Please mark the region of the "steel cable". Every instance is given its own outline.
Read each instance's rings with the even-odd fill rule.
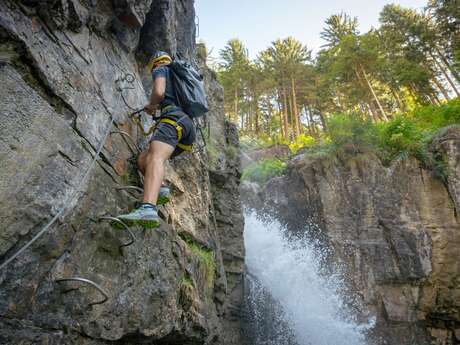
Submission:
[[[112,116],[106,131],[102,139],[101,143],[85,173],[82,178],[78,183],[75,190],[65,201],[64,205],[54,217],[29,241],[22,247],[13,255],[0,265],[0,271],[20,255],[36,241],[57,221],[59,217],[66,215],[66,211],[70,211],[65,207],[70,204],[79,193],[81,186],[89,175],[103,148],[107,138],[111,131],[114,120]]]

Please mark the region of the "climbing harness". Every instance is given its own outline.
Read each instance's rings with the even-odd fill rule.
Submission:
[[[71,277],[67,278],[62,278],[54,280],[58,283],[62,283],[66,282],[75,281],[87,284],[93,287],[97,290],[103,295],[103,299],[99,301],[90,303],[89,305],[96,305],[105,303],[109,298],[108,294],[104,291],[102,287],[96,283],[88,279],[83,278],[79,277]]]
[[[155,131],[158,126],[162,123],[168,124],[172,126],[176,129],[178,140],[177,147],[178,147],[185,151],[191,152],[193,148],[193,145],[189,145],[181,143],[180,142],[182,138],[183,134],[183,130],[179,123],[175,120],[164,115],[154,118],[156,124],[152,126],[147,132],[145,131],[140,118],[140,115],[143,111],[143,109],[134,112],[129,115],[132,119],[138,126],[144,136],[149,136]],[[173,106],[167,106],[162,109],[162,114],[176,107]]]
[[[193,147],[193,145],[189,145],[181,143],[180,142],[182,138],[182,128],[177,121],[167,117],[162,117],[157,123],[154,127],[153,130],[155,130],[158,125],[162,123],[168,124],[172,126],[176,129],[177,132],[178,142],[176,146],[180,148],[185,151],[191,152]]]
[[[137,152],[141,151],[136,142],[129,133],[119,130],[113,131],[111,130],[114,123],[114,118],[110,115],[110,120],[98,147],[91,161],[83,175],[76,185],[75,190],[68,196],[60,209],[42,229],[17,251],[0,265],[0,270],[4,269],[7,265],[13,261],[19,256],[48,231],[53,224],[61,217],[65,217],[69,210],[66,206],[72,203],[78,195],[83,192],[79,189],[89,176],[95,164],[98,160],[109,134],[119,134],[129,139],[131,145],[127,145],[131,148],[132,144]],[[147,136],[151,134],[159,123],[165,123],[174,126],[177,132],[179,142],[182,138],[182,127],[175,120],[165,117],[160,117],[159,121],[146,134],[140,120],[140,114],[144,109],[137,110],[129,105],[123,94],[123,89],[135,89],[131,86],[123,88],[117,86],[116,90],[119,91],[122,99],[127,108],[135,111],[129,115],[140,128],[143,134]],[[77,282],[87,284],[99,291],[104,298],[99,301],[90,303],[90,305],[104,304],[109,298],[108,293],[98,284],[88,279],[80,277],[70,277],[66,278],[61,278],[54,280],[58,283],[71,282]],[[132,245],[136,241],[136,237],[125,223],[117,217],[105,216],[99,218],[99,221],[109,221],[119,225],[128,232],[131,238],[128,242],[122,244],[120,248]],[[127,73],[115,82],[123,81],[132,84],[136,78],[131,74]],[[191,151],[193,145],[186,145],[179,143],[177,146],[186,151]],[[141,188],[134,186],[126,186],[117,188],[119,190],[134,189],[139,191]]]
[[[155,130],[155,126],[153,126],[146,132],[142,123],[140,115],[144,110],[145,109],[139,109],[141,110],[137,110],[132,113],[129,114],[129,116],[138,127],[141,132],[144,136],[150,136],[153,132]]]

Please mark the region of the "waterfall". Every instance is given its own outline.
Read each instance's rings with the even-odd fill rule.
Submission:
[[[281,226],[277,221],[262,222],[253,214],[247,214],[245,230],[246,262],[248,272],[247,285],[247,302],[251,345],[366,345],[364,333],[371,325],[360,325],[351,318],[344,315],[350,315],[341,294],[343,284],[338,275],[321,275],[321,254],[316,247],[305,241],[289,241],[284,234]]]

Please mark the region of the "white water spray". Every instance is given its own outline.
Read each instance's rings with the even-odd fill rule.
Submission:
[[[370,325],[361,326],[343,316],[348,312],[340,295],[342,284],[337,276],[325,277],[319,274],[320,268],[320,253],[307,243],[290,243],[283,234],[281,225],[276,222],[263,223],[252,214],[246,216],[245,234],[246,262],[249,273],[255,279],[249,279],[250,290],[249,300],[253,305],[249,308],[260,308],[264,312],[252,311],[256,318],[266,315],[267,308],[261,305],[261,295],[269,294],[278,305],[274,310],[281,309],[283,322],[276,322],[276,317],[271,317],[271,324],[278,325],[284,329],[286,324],[291,331],[273,331],[280,339],[257,341],[258,336],[253,337],[255,345],[292,345],[296,343],[300,345],[365,345],[364,332]],[[255,323],[266,322],[257,319]]]

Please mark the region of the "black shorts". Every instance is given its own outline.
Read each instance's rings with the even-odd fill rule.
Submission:
[[[178,134],[176,129],[173,125],[166,123],[160,122],[157,126],[150,140],[151,141],[159,141],[170,145],[175,148],[172,157],[177,156],[185,151],[177,146],[178,142]],[[192,145],[194,142],[196,137],[196,133],[194,124],[192,120],[189,116],[182,112],[176,112],[172,113],[169,113],[162,115],[177,122],[182,128],[182,137],[180,143],[186,145]]]

